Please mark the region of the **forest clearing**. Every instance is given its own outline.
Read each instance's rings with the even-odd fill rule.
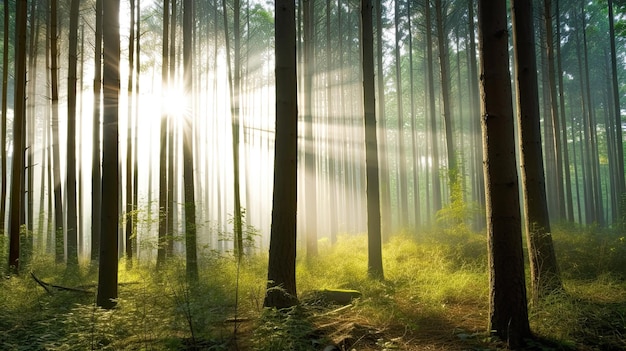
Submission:
[[[87,262],[72,272],[48,257],[32,262],[30,267],[42,281],[90,290],[86,293],[52,288],[49,293],[28,275],[0,281],[0,350],[344,350],[501,350],[506,348],[486,332],[488,309],[488,283],[484,234],[466,234],[451,238],[442,233],[429,233],[415,237],[399,236],[384,246],[386,278],[383,282],[367,279],[364,235],[342,236],[334,247],[320,242],[321,255],[311,261],[301,258],[297,266],[298,292],[302,303],[284,314],[262,309],[267,261],[265,254],[242,259],[237,283],[237,263],[232,257],[217,257],[210,251],[201,256],[201,278],[197,286],[190,286],[185,282],[183,265],[173,260],[164,272],[156,273],[153,266],[138,266],[129,271],[121,270],[118,308],[108,311],[95,307],[93,293],[96,281],[93,268]],[[537,337],[525,350],[623,350],[626,346],[626,263],[626,242],[612,233],[593,233],[559,227],[555,238],[564,280],[564,291],[549,295],[530,306],[530,323]],[[312,298],[311,291],[328,288],[358,289],[363,295],[348,305],[336,305]]]

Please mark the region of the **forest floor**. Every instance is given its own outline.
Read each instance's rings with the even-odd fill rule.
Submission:
[[[385,275],[384,281],[371,281],[366,274],[366,238],[362,236],[343,236],[332,248],[324,239],[320,240],[320,256],[308,259],[299,254],[297,277],[300,306],[279,312],[262,308],[266,273],[267,256],[261,254],[245,259],[239,268],[233,258],[208,252],[202,256],[201,282],[192,286],[185,282],[183,261],[172,260],[168,268],[158,272],[151,263],[134,264],[132,270],[121,261],[119,296],[116,309],[107,311],[94,307],[96,269],[87,262],[76,268],[69,269],[46,256],[35,257],[21,275],[0,280],[0,350],[325,350],[503,350],[505,344],[491,337],[487,331],[488,301],[488,277],[486,271],[486,243],[483,234],[453,231],[412,236],[399,235],[385,245],[383,252]],[[626,243],[623,235],[597,229],[584,232],[560,229],[553,234],[565,289],[529,304],[529,319],[536,338],[527,341],[526,350],[626,350]],[[325,289],[356,289],[362,295],[348,304],[331,303],[313,292]]]

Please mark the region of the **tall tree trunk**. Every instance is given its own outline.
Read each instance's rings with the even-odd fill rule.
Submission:
[[[102,212],[100,254],[97,299],[97,305],[107,309],[113,308],[116,304],[118,275],[118,264],[119,190],[118,121],[118,105],[120,89],[120,51],[119,0],[106,0],[103,4],[103,51],[104,55],[103,66],[103,142],[102,175],[102,193],[107,195],[102,197]]]
[[[23,198],[24,180],[24,150],[26,99],[26,61],[28,4],[26,0],[18,0],[16,6],[16,21],[15,34],[16,38],[15,49],[15,95],[13,129],[13,144],[12,169],[9,210],[9,272],[17,274],[19,269],[21,217],[21,202]]]
[[[450,195],[453,196],[454,189],[459,176],[457,167],[456,154],[453,137],[454,129],[452,115],[452,111],[450,94],[450,75],[449,52],[447,42],[447,31],[445,27],[444,7],[443,0],[435,0],[437,34],[441,85],[442,100],[441,101],[442,105],[446,140],[448,174],[450,191]]]
[[[408,191],[405,148],[404,137],[404,122],[403,99],[402,70],[400,48],[400,38],[401,32],[400,27],[400,0],[394,0],[395,48],[395,68],[397,109],[398,129],[397,136],[398,158],[398,184],[400,228],[403,229],[408,225]],[[365,55],[370,55],[366,51]]]
[[[69,51],[68,76],[68,113],[67,136],[67,172],[66,176],[67,206],[67,261],[68,265],[78,265],[77,207],[76,182],[76,120],[77,96],[76,92],[77,78],[78,48],[78,30],[79,0],[71,0],[70,7]]]
[[[387,134],[385,112],[385,82],[383,68],[383,41],[382,37],[383,27],[382,0],[375,0],[376,12],[376,25],[377,31],[376,35],[377,77],[378,114],[379,125],[378,134],[380,138],[379,152],[380,164],[381,202],[381,229],[384,243],[390,238],[392,227],[391,210],[390,187],[388,158],[387,145]]]
[[[425,6],[426,28],[426,38],[427,56],[426,60],[428,64],[427,70],[428,100],[428,108],[430,127],[431,153],[432,163],[431,161],[432,173],[432,205],[434,212],[438,211],[442,207],[439,162],[439,150],[437,132],[437,119],[435,107],[435,100],[434,79],[432,63],[433,62],[432,41],[432,24],[430,10],[430,0],[427,0]]]
[[[58,64],[58,33],[57,4],[57,0],[50,0],[51,9],[50,28],[49,36],[51,41],[50,46],[51,93],[52,115],[52,120],[51,124],[52,132],[53,174],[54,192],[54,201],[55,223],[54,227],[55,239],[55,261],[60,264],[64,259],[64,252],[65,248],[63,224],[63,212],[60,167],[60,160],[59,121],[59,82],[58,73],[59,69]]]
[[[293,306],[297,303],[295,271],[296,247],[297,170],[297,133],[298,115],[297,96],[295,4],[295,0],[276,0],[275,5],[275,30],[276,114],[275,151],[272,218],[270,239],[267,292],[264,302],[264,307],[272,307],[281,308]]]
[[[555,164],[547,167],[554,167],[556,184],[555,188],[556,206],[554,216],[559,220],[564,220],[566,217],[566,213],[563,178],[563,160],[561,146],[562,145],[560,131],[561,130],[558,109],[557,93],[555,77],[556,74],[554,62],[554,40],[552,18],[552,4],[551,0],[544,0],[544,25],[546,33],[546,54],[548,82],[548,94],[550,110],[550,117],[552,121],[552,130],[549,132],[552,134],[553,146],[547,148],[548,152],[554,153]]]
[[[414,68],[413,45],[413,38],[411,17],[412,13],[411,2],[407,1],[407,16],[408,36],[409,70],[410,100],[410,115],[411,137],[411,154],[413,173],[413,187],[414,209],[414,228],[419,228],[421,220],[419,174],[419,154],[417,144],[416,113],[415,99]]]
[[[563,75],[561,51],[561,39],[560,30],[561,26],[560,21],[559,0],[555,0],[555,6],[556,30],[555,34],[556,50],[557,70],[556,74],[558,78],[559,96],[559,105],[561,132],[561,139],[564,144],[562,148],[565,178],[565,189],[567,218],[569,222],[574,222],[574,215],[572,189],[569,152],[568,144],[565,108]]]
[[[132,268],[133,252],[136,249],[132,246],[134,233],[133,229],[135,221],[134,205],[133,200],[134,189],[133,184],[133,148],[138,146],[133,146],[133,130],[139,128],[136,124],[133,129],[133,113],[134,109],[133,94],[134,83],[135,35],[135,8],[136,10],[135,0],[130,0],[129,4],[130,10],[130,16],[128,51],[128,60],[127,113],[127,137],[126,160],[126,202],[125,217],[126,221],[125,226],[125,244],[126,262],[127,268]]]
[[[303,76],[303,109],[305,128],[304,148],[305,156],[305,203],[306,225],[306,254],[308,258],[314,257],[318,255],[317,240],[317,193],[316,184],[317,180],[316,161],[316,145],[313,134],[313,95],[314,53],[314,44],[313,40],[314,34],[314,0],[304,0],[303,9],[303,41],[304,51]]]
[[[615,124],[614,135],[615,140],[614,141],[616,153],[615,158],[617,171],[615,175],[617,182],[617,187],[615,191],[619,197],[623,198],[626,190],[624,175],[624,162],[623,143],[622,130],[621,111],[619,87],[618,81],[617,62],[614,23],[613,4],[613,0],[608,0],[609,22],[609,29],[610,51],[611,59],[610,63],[611,67],[612,95],[612,99]],[[620,207],[618,214],[623,215],[626,209]],[[618,223],[623,226],[626,223]],[[625,220],[621,219],[619,220],[623,222]]]
[[[93,93],[94,97],[93,112],[92,154],[92,177],[91,224],[91,262],[99,260],[100,245],[101,225],[102,182],[101,163],[101,149],[100,145],[101,141],[101,99],[102,77],[102,4],[103,0],[96,0],[95,43],[94,66],[94,76]]]
[[[198,279],[198,272],[196,234],[196,215],[193,154],[193,143],[194,117],[192,101],[193,87],[192,57],[193,57],[192,43],[193,9],[193,0],[184,0],[183,5],[183,59],[184,81],[184,90],[187,101],[184,107],[187,121],[184,125],[183,152],[183,166],[185,217],[186,270],[187,279],[191,282],[196,282]]]
[[[170,12],[169,8],[170,0],[163,0],[163,6],[162,61],[161,91],[162,99],[160,129],[160,146],[159,169],[159,217],[158,238],[157,261],[156,265],[158,269],[163,267],[166,258],[167,232],[168,205],[167,202],[168,197],[167,158],[167,138],[168,132],[167,128],[168,122],[167,107],[164,101],[166,96],[169,83],[169,67],[168,63],[169,57],[168,51],[169,31],[169,18]]]
[[[4,14],[3,19],[3,30],[4,34],[3,41],[3,56],[2,91],[2,118],[0,122],[0,157],[1,161],[0,170],[0,235],[4,235],[5,225],[5,220],[7,197],[7,150],[6,150],[8,97],[9,45],[9,29],[10,13],[8,0],[3,0],[3,7]]]
[[[506,3],[487,0],[478,0],[478,10],[480,47],[481,105],[481,121],[483,136],[483,141],[488,243],[489,251],[489,281],[490,289],[489,330],[514,349],[522,345],[524,338],[531,336],[528,318],[521,231],[521,223],[516,165],[511,84],[509,66]]]
[[[367,198],[368,254],[368,275],[373,278],[381,280],[384,278],[382,260],[379,181],[379,175],[377,141],[376,117],[373,38],[372,7],[371,0],[361,0],[361,21],[362,25],[361,38],[363,86],[364,119],[365,135]]]
[[[516,80],[517,114],[521,159],[520,163],[524,202],[525,218],[525,227],[531,272],[532,294],[534,302],[543,295],[562,289],[551,233],[545,185],[542,149],[536,61],[532,5],[529,1],[513,0],[512,5],[513,34]]]

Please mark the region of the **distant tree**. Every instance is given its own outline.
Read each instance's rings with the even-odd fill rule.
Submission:
[[[16,40],[15,63],[15,93],[13,129],[13,143],[12,168],[9,210],[9,261],[8,263],[10,272],[17,274],[19,269],[21,217],[21,202],[23,198],[24,166],[24,134],[26,106],[26,65],[27,29],[28,5],[27,0],[18,0],[16,10],[15,34]]]
[[[62,198],[61,178],[60,171],[60,149],[59,126],[59,80],[58,51],[59,47],[58,40],[58,21],[57,0],[50,0],[50,21],[48,35],[50,39],[50,57],[51,95],[52,117],[51,123],[52,135],[52,161],[54,193],[54,225],[55,247],[55,260],[58,264],[64,260],[65,241],[64,240],[64,220]]]
[[[452,104],[450,83],[451,85],[448,40],[448,32],[445,21],[448,16],[447,5],[443,0],[435,0],[435,11],[439,61],[441,90],[441,102],[446,141],[447,161],[449,184],[450,189],[454,189],[454,185],[458,180],[458,174],[454,138],[453,134],[454,130],[451,104]],[[450,193],[452,197],[452,191]]]
[[[170,0],[163,0],[162,51],[161,82],[161,89],[162,99],[160,129],[159,178],[159,214],[158,237],[157,259],[156,266],[158,270],[165,264],[166,254],[168,206],[167,199],[168,201],[167,154],[167,138],[168,132],[167,128],[168,122],[167,106],[165,104],[165,99],[169,82],[169,68],[168,64],[169,60],[168,48],[169,34],[169,20],[170,12],[169,8]]]
[[[243,254],[243,239],[241,205],[240,184],[240,158],[239,154],[240,142],[240,106],[241,84],[241,26],[240,22],[241,4],[239,0],[234,0],[233,7],[233,27],[234,47],[231,48],[226,0],[222,0],[225,37],[225,46],[228,69],[229,84],[231,107],[232,147],[233,157],[233,185],[234,217],[233,222],[235,255],[240,259]],[[231,49],[233,50],[234,61],[231,58]]]
[[[296,218],[297,196],[297,135],[298,115],[297,94],[295,0],[275,0],[275,37],[276,107],[275,152],[273,191],[273,200],[269,255],[267,292],[264,302],[265,307],[283,308],[292,306],[297,303],[295,268],[296,264]]]
[[[434,72],[433,64],[432,39],[432,26],[430,0],[426,0],[425,9],[426,24],[425,28],[426,34],[426,53],[427,71],[428,117],[428,122],[430,126],[431,157],[432,159],[432,207],[435,212],[441,209],[442,205],[439,165],[439,141],[437,138],[437,117],[435,105]]]
[[[118,240],[119,218],[119,183],[118,126],[118,104],[120,89],[120,35],[119,16],[120,0],[105,0],[103,4],[103,100],[104,104],[103,113],[103,142],[102,175],[102,212],[100,254],[97,299],[97,305],[104,308],[112,308],[116,305],[118,276]]]
[[[7,153],[6,148],[8,99],[9,45],[9,4],[8,0],[3,0],[3,7],[4,14],[3,19],[3,34],[2,84],[2,97],[1,101],[2,114],[0,124],[0,157],[1,161],[0,170],[0,235],[4,235],[6,207],[7,181]]]
[[[134,156],[133,149],[139,147],[134,144],[133,132],[138,126],[133,126],[133,118],[134,106],[133,98],[134,80],[135,58],[135,15],[136,7],[135,0],[129,0],[130,16],[129,34],[128,49],[128,57],[127,108],[127,137],[126,160],[126,177],[125,181],[126,199],[125,217],[126,221],[125,226],[125,243],[126,263],[128,268],[132,268],[133,252],[136,249],[133,244],[135,235],[133,229],[135,225],[135,215],[133,197],[134,192],[133,181],[134,165],[133,160]]]
[[[394,17],[395,39],[394,51],[395,55],[395,79],[397,110],[397,117],[398,123],[397,128],[397,149],[398,155],[397,159],[398,165],[398,186],[400,229],[405,228],[409,225],[408,214],[409,207],[408,204],[408,185],[406,159],[406,150],[404,138],[404,119],[403,96],[402,62],[401,47],[401,37],[404,31],[400,29],[402,15],[401,15],[400,0],[394,0]],[[368,53],[363,54],[368,55]]]
[[[192,68],[193,70],[192,27],[194,22],[193,7],[193,0],[184,0],[183,5],[183,58],[184,80],[184,90],[187,101],[187,106],[184,106],[185,110],[186,123],[184,123],[183,152],[183,168],[185,217],[186,270],[187,279],[192,282],[198,281],[198,277],[196,224],[196,215],[195,192],[194,177],[193,138],[194,121],[192,101],[193,83]]]
[[[94,73],[93,96],[94,94],[93,115],[92,150],[92,189],[91,212],[91,261],[95,261],[99,258],[101,227],[101,203],[102,199],[101,166],[101,139],[100,135],[101,129],[101,105],[102,73],[102,2],[105,0],[96,0],[95,7],[95,16]]]
[[[382,280],[384,276],[382,260],[380,199],[379,186],[379,175],[377,141],[376,116],[375,91],[374,66],[373,28],[372,11],[373,6],[371,0],[361,0],[361,39],[363,82],[363,90],[366,166],[367,212],[368,246],[368,275],[373,278]]]
[[[384,242],[390,238],[392,229],[390,188],[387,146],[387,136],[385,112],[385,82],[383,62],[383,52],[384,42],[382,38],[383,28],[383,11],[382,0],[375,0],[376,14],[376,52],[377,64],[376,68],[378,108],[377,114],[379,122],[379,134],[380,140],[379,147],[380,168],[381,200],[381,229]]]
[[[506,342],[513,348],[519,347],[525,338],[531,335],[528,318],[522,243],[520,209],[516,165],[511,84],[509,65],[506,5],[505,1],[478,0],[478,30],[480,42],[481,114],[483,141],[488,243],[489,251],[489,283],[490,289],[489,330]]]
[[[560,290],[562,287],[552,239],[546,194],[542,150],[536,61],[532,3],[527,1],[512,0],[512,15],[515,71],[516,77],[517,116],[520,145],[520,162],[525,214],[525,227],[531,272],[532,294],[534,300],[547,293]]]
[[[78,265],[78,233],[77,210],[76,177],[76,137],[77,83],[78,43],[79,0],[71,0],[70,7],[69,43],[68,82],[68,112],[67,135],[67,164],[66,180],[67,224],[67,263],[70,265]]]
[[[610,53],[611,59],[610,64],[611,68],[612,96],[614,119],[614,135],[616,155],[615,156],[616,166],[616,172],[615,176],[617,181],[617,187],[616,191],[618,196],[622,198],[626,188],[624,173],[624,161],[623,142],[620,97],[618,80],[616,43],[614,19],[613,6],[613,0],[608,0],[609,26]]]
[[[313,135],[313,76],[315,68],[314,57],[314,0],[305,0],[303,4],[303,34],[304,64],[302,65],[303,71],[303,108],[305,136],[304,140],[305,164],[305,202],[306,224],[305,237],[306,235],[306,254],[308,258],[313,257],[318,255],[317,240],[317,197],[316,182],[317,182],[315,142]]]

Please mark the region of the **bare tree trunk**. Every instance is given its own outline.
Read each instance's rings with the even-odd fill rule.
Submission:
[[[76,183],[76,113],[77,101],[76,96],[78,52],[78,30],[79,0],[71,0],[70,10],[69,51],[68,76],[68,114],[67,137],[67,172],[66,176],[67,206],[67,261],[68,265],[78,265],[77,206]]]
[[[506,3],[487,0],[479,0],[478,8],[480,48],[481,104],[481,122],[483,134],[483,141],[488,243],[489,249],[490,294],[489,330],[513,348],[521,347],[524,339],[530,336],[528,317],[521,232],[521,227],[515,146],[511,84],[509,66]]]
[[[398,127],[397,143],[398,151],[398,184],[400,229],[404,229],[408,224],[408,191],[405,148],[404,135],[404,120],[403,97],[402,75],[400,45],[400,39],[401,31],[399,25],[401,16],[400,11],[400,0],[394,1],[395,7],[394,11],[395,37],[395,68],[397,109]]]
[[[127,97],[128,101],[127,105],[127,139],[126,162],[126,213],[125,217],[126,221],[125,232],[125,244],[126,262],[127,268],[132,268],[133,252],[135,249],[133,246],[133,229],[135,221],[135,215],[133,197],[134,192],[133,181],[133,147],[133,131],[139,127],[135,125],[133,130],[133,115],[134,110],[133,93],[134,84],[135,34],[135,8],[136,10],[135,0],[130,0],[129,4],[130,8],[130,18],[128,50],[128,76]]]
[[[15,95],[13,129],[13,144],[12,171],[9,210],[9,272],[17,274],[19,269],[21,217],[21,202],[23,198],[24,183],[24,148],[26,100],[26,64],[27,28],[28,4],[26,0],[18,0],[16,6],[16,23],[15,32],[16,36],[15,51],[15,61],[16,65],[15,78]]]
[[[7,152],[6,148],[7,126],[8,93],[9,37],[9,27],[10,13],[8,0],[3,0],[3,7],[4,13],[3,20],[4,24],[3,25],[4,36],[3,41],[3,57],[2,90],[2,119],[0,122],[0,156],[1,160],[0,171],[0,234],[4,236],[7,195]]]
[[[434,79],[432,63],[433,62],[432,43],[432,31],[431,33],[432,24],[430,10],[430,0],[427,0],[425,6],[426,28],[426,34],[427,60],[428,66],[427,70],[428,100],[428,108],[430,127],[431,150],[432,184],[432,205],[435,212],[442,208],[439,162],[439,150],[437,134],[437,119],[435,107],[435,100]]]
[[[103,116],[103,135],[102,192],[107,195],[102,197],[102,212],[100,254],[97,299],[97,305],[107,309],[113,308],[116,304],[118,285],[118,263],[119,193],[118,119],[118,105],[120,89],[120,53],[119,0],[106,0],[103,4],[103,51],[104,55],[103,66],[103,98],[104,103]]]
[[[562,289],[551,233],[545,185],[542,149],[538,89],[532,5],[530,2],[513,0],[512,5],[512,14],[515,66],[516,77],[517,117],[519,128],[519,135],[521,160],[520,164],[524,199],[525,225],[531,272],[532,294],[534,302],[543,295]]]
[[[267,291],[264,302],[265,307],[285,308],[297,304],[297,299],[295,270],[296,260],[296,218],[297,196],[297,132],[298,116],[297,95],[296,52],[295,48],[296,42],[295,7],[294,0],[276,0],[275,5],[276,108],[275,153],[275,159],[272,218],[269,255]]]
[[[191,100],[193,91],[192,61],[193,55],[192,45],[193,5],[192,0],[184,0],[183,5],[183,47],[184,89],[187,100],[185,108],[185,115],[189,118],[189,122],[185,123],[183,132],[184,136],[183,141],[183,164],[185,219],[186,268],[187,279],[191,282],[196,282],[198,279],[198,271],[197,254],[195,190],[194,180],[193,141],[194,118],[192,102]]]
[[[100,145],[101,139],[100,135],[101,129],[101,102],[102,74],[102,2],[105,0],[96,0],[95,42],[94,69],[94,82],[93,91],[94,95],[93,116],[92,151],[92,187],[91,214],[92,218],[91,225],[91,262],[98,260],[100,251],[101,219],[102,185],[101,176],[101,149]]]
[[[65,247],[63,224],[63,212],[60,171],[60,155],[59,132],[58,128],[59,120],[59,116],[58,59],[58,35],[57,4],[57,0],[50,0],[51,14],[50,32],[49,34],[51,42],[50,46],[51,61],[50,59],[51,81],[51,91],[52,119],[51,123],[52,131],[53,174],[55,223],[54,227],[55,237],[55,261],[60,264],[64,259],[64,245]]]
[[[166,256],[167,236],[168,203],[167,152],[168,118],[167,111],[167,107],[164,102],[161,107],[160,136],[159,178],[159,226],[158,230],[157,269],[162,268],[165,263]],[[169,57],[168,51],[169,31],[169,8],[170,0],[163,0],[163,8],[162,61],[162,72],[161,83],[162,89],[161,93],[163,102],[168,91],[166,91],[169,84],[169,67],[168,63]]]

